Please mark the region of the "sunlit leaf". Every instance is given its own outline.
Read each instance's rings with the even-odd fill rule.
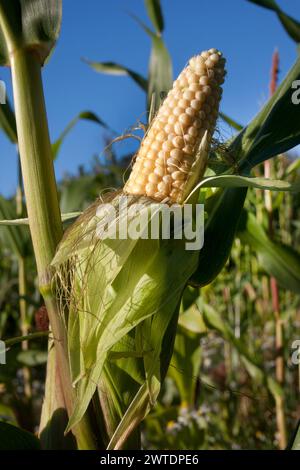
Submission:
[[[257,221],[254,215],[248,212],[244,211],[240,221],[238,235],[244,243],[248,243],[258,256],[261,268],[270,275],[276,278],[279,284],[284,288],[292,291],[298,294],[300,293],[300,254],[287,245],[282,244],[273,241],[268,237],[263,228]]]
[[[102,73],[111,75],[124,76],[128,76],[132,78],[136,83],[143,91],[147,91],[147,79],[140,74],[124,66],[117,63],[111,62],[105,62],[85,61],[96,71]]]
[[[95,114],[89,111],[79,113],[75,118],[74,117],[71,121],[63,131],[57,140],[52,144],[52,148],[53,158],[56,159],[58,155],[59,151],[64,140],[67,135],[80,120],[85,120],[93,122],[109,130],[109,126]]]
[[[14,113],[9,102],[7,98],[6,99],[6,103],[0,105],[0,127],[1,127],[3,131],[12,143],[16,144],[17,142],[17,137],[16,122]]]
[[[260,363],[248,350],[242,339],[236,337],[232,328],[226,319],[222,318],[220,314],[211,306],[207,304],[199,297],[197,303],[199,310],[202,314],[205,322],[209,327],[218,331],[225,339],[231,343],[234,348],[238,351],[245,366],[252,378],[258,382],[265,382],[271,393],[275,396],[282,395],[282,390],[279,384],[266,373],[263,367]]]
[[[187,198],[186,201],[188,201],[195,192],[202,188],[246,188],[244,187],[253,188],[267,190],[277,191],[298,192],[300,191],[300,182],[291,183],[287,181],[281,180],[274,180],[266,178],[260,177],[247,177],[235,175],[219,175],[205,178],[196,186]]]
[[[300,42],[300,23],[296,20],[282,11],[278,5],[274,0],[247,0],[249,1],[263,7],[274,11],[277,15],[282,24],[286,31],[292,39],[298,43]]]

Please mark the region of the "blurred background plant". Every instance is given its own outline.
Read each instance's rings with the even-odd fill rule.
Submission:
[[[174,352],[168,374],[158,403],[143,424],[143,448],[168,449],[261,449],[286,448],[299,420],[300,367],[291,360],[293,342],[299,338],[300,314],[300,195],[292,193],[273,193],[250,189],[229,258],[217,278],[201,288],[188,286],[183,297]],[[37,287],[35,266],[28,228],[23,225],[2,225],[0,232],[0,338],[24,337],[8,347],[6,367],[0,367],[0,420],[17,425],[30,431],[37,429],[44,390],[45,366],[47,359],[47,313]],[[63,141],[79,120],[84,119],[105,128],[102,157],[94,156],[89,170],[79,167],[77,175],[67,176],[59,183],[60,206],[63,213],[82,211],[102,192],[122,185],[132,154],[117,158],[113,141],[119,139],[114,131],[93,112],[86,110],[74,118],[53,144],[53,157],[57,158]],[[159,0],[145,2],[151,28],[133,17],[150,38],[152,45],[147,78],[115,62],[85,61],[97,72],[115,75],[127,75],[144,91],[147,112],[159,105],[157,90],[168,90],[172,81],[172,60],[163,40],[164,20]],[[297,149],[256,167],[255,176],[265,176],[299,183],[300,165]],[[19,219],[26,216],[23,200],[21,176],[15,196],[10,198],[0,197],[0,220]],[[274,11],[288,34],[296,43],[300,43],[300,24],[280,10],[274,1],[252,1],[257,4]],[[0,124],[5,134],[17,146],[15,118],[11,105],[0,105]],[[265,79],[272,96],[279,81],[280,50],[270,60],[271,77]],[[234,119],[221,112],[220,117],[230,126],[232,134],[242,128]],[[120,138],[141,137],[142,124],[137,131],[133,129]],[[220,163],[226,166],[228,157],[224,153]]]

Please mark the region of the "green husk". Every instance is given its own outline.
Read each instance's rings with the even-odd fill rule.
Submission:
[[[139,404],[140,413],[139,422],[155,401],[159,392],[162,378],[166,371],[176,329],[177,312],[182,293],[189,278],[197,266],[199,252],[186,250],[185,239],[143,239],[143,235],[137,239],[126,239],[98,238],[97,228],[103,222],[105,203],[98,201],[90,207],[66,233],[52,262],[54,273],[54,288],[61,304],[61,312],[68,311],[67,317],[68,345],[72,380],[76,390],[77,398],[74,411],[69,422],[68,429],[72,428],[83,416],[98,386],[102,382],[103,387],[107,386],[107,379],[112,369],[122,375],[126,374],[131,377],[131,381],[119,380],[124,389],[114,395],[114,405],[118,404],[119,412],[114,428],[123,423],[118,421],[125,413],[129,403],[134,403],[134,396]],[[147,198],[129,196],[127,199],[129,208],[135,203],[142,204],[142,210],[148,213],[153,207],[157,210],[162,206]],[[116,208],[116,216],[110,227],[117,220],[122,219],[122,213],[117,210],[123,193],[116,193],[105,200]],[[146,387],[147,393],[143,393],[143,403],[138,399],[140,387]],[[149,220],[139,229],[142,235],[148,230]],[[129,217],[129,224],[136,222],[136,214]],[[168,353],[166,356],[164,344],[168,344]],[[122,442],[122,437],[118,436],[117,442]]]

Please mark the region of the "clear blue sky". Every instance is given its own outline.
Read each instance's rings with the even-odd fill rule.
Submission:
[[[150,46],[149,39],[136,23],[127,15],[129,11],[148,22],[143,0],[63,0],[63,21],[61,35],[53,55],[44,70],[43,75],[51,138],[55,139],[70,120],[79,112],[85,110],[94,111],[113,128],[121,133],[142,116],[145,108],[144,95],[129,78],[104,76],[93,71],[80,59],[85,58],[97,61],[116,61],[146,75]],[[164,38],[173,59],[174,75],[178,73],[192,55],[206,48],[216,47],[222,50],[227,60],[228,73],[222,104],[222,110],[240,122],[247,123],[257,112],[267,97],[272,53],[277,46],[280,53],[280,80],[296,59],[296,44],[288,37],[274,14],[244,0],[162,0],[166,24]],[[60,179],[65,172],[74,173],[81,163],[88,169],[93,155],[100,154],[103,147],[103,131],[95,124],[84,122],[78,125],[65,141],[55,166],[57,178]],[[16,186],[16,160],[15,149],[1,133],[0,138],[1,154],[0,193],[12,196]],[[300,19],[300,0],[278,0],[278,4],[289,14]],[[9,95],[11,94],[9,70],[1,69],[0,74],[7,84]],[[118,155],[125,153],[128,148],[126,143],[122,142],[117,147]]]

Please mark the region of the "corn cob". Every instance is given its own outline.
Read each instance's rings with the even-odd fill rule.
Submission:
[[[220,52],[215,49],[210,49],[190,59],[188,66],[181,72],[152,122],[138,152],[131,174],[124,188],[126,194],[145,195],[159,201],[167,199],[171,202],[180,203],[183,198],[189,177],[193,172],[199,149],[204,138],[206,142],[202,151],[199,177],[202,177],[205,170],[208,151],[218,115],[219,104],[222,94],[221,85],[224,81],[225,69],[224,70],[225,60]]]
[[[138,416],[135,425],[143,418],[157,398],[170,358],[163,350],[166,344],[173,344],[176,329],[177,311],[184,288],[198,266],[199,252],[186,249],[184,240],[170,238],[167,243],[161,243],[154,239],[117,239],[105,239],[98,236],[98,227],[104,217],[99,209],[102,205],[98,201],[87,209],[65,235],[51,264],[54,273],[53,284],[62,312],[68,310],[68,343],[71,373],[77,396],[73,414],[70,419],[69,429],[82,419],[99,383],[104,391],[107,384],[111,387],[106,374],[117,379],[119,396],[113,396],[111,409],[113,425],[109,424],[109,434],[119,427],[119,418],[128,433],[132,428],[130,409],[133,405]],[[152,201],[184,202],[184,196],[204,173],[209,144],[214,131],[224,74],[224,60],[218,51],[211,49],[192,59],[176,81],[153,121],[143,141],[130,177],[124,188],[130,204],[139,200],[146,208],[152,206]],[[122,192],[116,192],[108,200],[116,210],[115,221],[123,215],[119,200],[123,198]],[[121,354],[118,364],[110,360],[111,353]],[[110,407],[99,391],[101,404],[106,410]],[[141,350],[141,358],[134,355]],[[130,402],[129,415],[126,410]],[[126,380],[127,372],[131,380]]]

